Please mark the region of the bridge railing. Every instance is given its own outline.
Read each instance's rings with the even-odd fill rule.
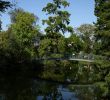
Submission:
[[[51,59],[55,60],[53,59],[68,59],[66,60],[71,59],[77,59],[90,60],[106,60],[106,57],[98,55],[88,54],[73,54],[75,55],[71,54],[50,54],[50,55],[42,57],[43,58],[37,58],[40,59],[47,59],[47,60]]]
[[[80,54],[78,55],[70,55],[70,57],[68,58],[73,59],[85,59],[90,60],[94,60],[94,55],[88,54],[84,54],[86,55],[82,54],[84,55]]]
[[[50,54],[52,55],[44,56],[40,59],[82,59],[93,60],[94,58],[94,56],[92,55],[86,55],[88,54],[84,55],[79,55],[65,54]]]

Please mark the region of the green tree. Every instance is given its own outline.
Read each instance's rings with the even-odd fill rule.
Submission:
[[[81,51],[82,51],[83,45],[83,43],[78,35],[74,34],[71,34],[70,37],[69,36],[66,40],[66,46],[67,44],[66,48],[66,52],[70,54],[74,53],[77,54]]]
[[[110,10],[110,0],[95,0],[95,14],[97,18],[97,21],[95,25],[96,25],[96,32],[95,36],[96,38],[95,53],[106,57],[107,60],[102,61],[98,66],[100,78],[99,80],[101,81],[103,85],[100,85],[101,87],[104,91],[103,95],[101,96],[107,96],[107,92],[109,97],[109,95],[110,91],[107,90],[110,90],[110,60],[109,62],[110,58],[110,12],[109,14]]]
[[[67,32],[68,32],[72,33],[73,31],[72,27],[68,26],[70,22],[69,18],[70,16],[70,14],[66,11],[62,10],[63,8],[61,7],[65,7],[64,8],[70,5],[69,4],[66,0],[53,0],[53,1],[52,3],[48,3],[43,9],[44,12],[47,12],[48,15],[50,15],[48,19],[47,20],[43,20],[43,24],[45,24],[46,22],[47,26],[45,30],[47,38],[50,39],[51,42],[50,47],[50,51],[56,53],[54,52],[59,52],[59,47],[56,45],[59,45],[60,40],[62,39],[62,35],[66,33]]]
[[[66,44],[64,35],[67,31],[68,32],[72,33],[73,32],[73,28],[69,26],[70,21],[69,19],[70,15],[67,11],[63,10],[65,7],[69,6],[69,3],[65,0],[53,0],[53,2],[47,4],[46,7],[43,8],[43,11],[46,12],[49,17],[47,18],[49,19],[43,20],[43,24],[45,24],[48,26],[45,29],[45,34],[46,32],[45,38],[42,40],[41,40],[39,48],[39,53],[41,57],[44,57],[57,58],[65,56],[63,55],[65,51],[65,48]],[[61,65],[60,67],[61,63],[60,61],[50,61],[46,60],[45,62],[44,60],[44,67],[45,65],[43,75],[44,78],[54,79],[53,80],[63,81],[64,79],[64,72],[63,74],[61,70],[60,70],[62,66]]]
[[[94,39],[95,26],[94,26],[90,24],[82,24],[78,29],[77,27],[78,34],[79,32],[79,37],[80,37],[83,43],[83,51],[86,53],[91,53],[93,51]]]
[[[37,36],[39,33],[39,31],[36,25],[36,23],[37,19],[36,19],[35,15],[28,12],[26,12],[22,10],[15,10],[10,13],[12,20],[13,23],[11,24],[10,28],[11,32],[10,37],[10,49],[13,51],[11,51],[14,56],[18,62],[23,62],[23,61],[32,59],[35,55],[36,56],[34,41],[35,42],[34,40]]]

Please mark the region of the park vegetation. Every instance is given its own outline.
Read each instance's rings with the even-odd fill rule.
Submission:
[[[73,29],[70,25],[69,27],[70,20],[69,18],[71,14],[67,11],[65,10],[70,4],[65,0],[53,0],[53,2],[47,4],[42,10],[44,12],[48,15],[48,19],[44,19],[42,20],[43,26],[45,23],[47,27],[45,28],[44,32],[45,33],[41,32],[40,26],[37,23],[37,22],[39,18],[35,15],[20,8],[17,8],[9,12],[11,23],[6,31],[1,30],[1,20],[0,23],[0,69],[5,70],[7,70],[7,73],[13,71],[11,70],[17,71],[19,70],[24,72],[33,71],[36,76],[44,79],[62,82],[68,82],[72,81],[73,83],[82,84],[86,84],[91,83],[96,85],[100,89],[102,98],[106,98],[110,96],[109,94],[110,92],[110,12],[109,14],[110,8],[110,1],[108,0],[95,0],[95,15],[97,18],[97,22],[93,24],[83,24],[79,27],[77,29]],[[97,58],[97,62],[90,63],[86,62],[71,61],[67,60],[37,60],[40,59],[49,57],[52,58],[64,58],[74,54],[75,55],[83,54],[87,54],[98,55],[106,58],[106,59],[99,61],[101,60]],[[4,13],[7,9],[13,6],[10,2],[1,0],[0,3],[0,14]],[[70,37],[65,37],[66,33],[70,33]]]

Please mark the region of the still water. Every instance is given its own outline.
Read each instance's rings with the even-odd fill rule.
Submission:
[[[92,85],[82,85],[66,84],[58,83],[44,80],[38,79],[32,77],[26,76],[27,77],[21,76],[15,76],[17,75],[10,76],[6,75],[8,76],[1,76],[0,79],[0,100],[99,100],[97,96],[96,90],[94,86]]]

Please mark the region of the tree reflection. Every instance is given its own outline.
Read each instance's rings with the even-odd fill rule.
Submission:
[[[10,75],[12,76],[1,76],[0,79],[0,90],[1,98],[5,98],[7,100],[35,100],[38,98],[36,97],[43,96],[42,100],[43,99],[46,100],[48,99],[55,100],[58,98],[61,100],[62,99],[62,95],[61,94],[59,90],[58,92],[57,86],[59,85],[55,84],[52,83],[51,85],[49,82],[42,81],[40,80],[36,80],[31,77],[30,78],[26,76],[16,76],[12,75],[14,76]]]
[[[0,73],[0,99],[3,100],[99,100],[100,99],[95,92],[95,87],[91,86],[83,86],[85,85],[77,86],[64,84],[54,83],[56,82],[47,81],[39,79],[37,79],[33,76],[25,73],[19,73],[11,72],[11,73],[7,75],[7,74]]]

